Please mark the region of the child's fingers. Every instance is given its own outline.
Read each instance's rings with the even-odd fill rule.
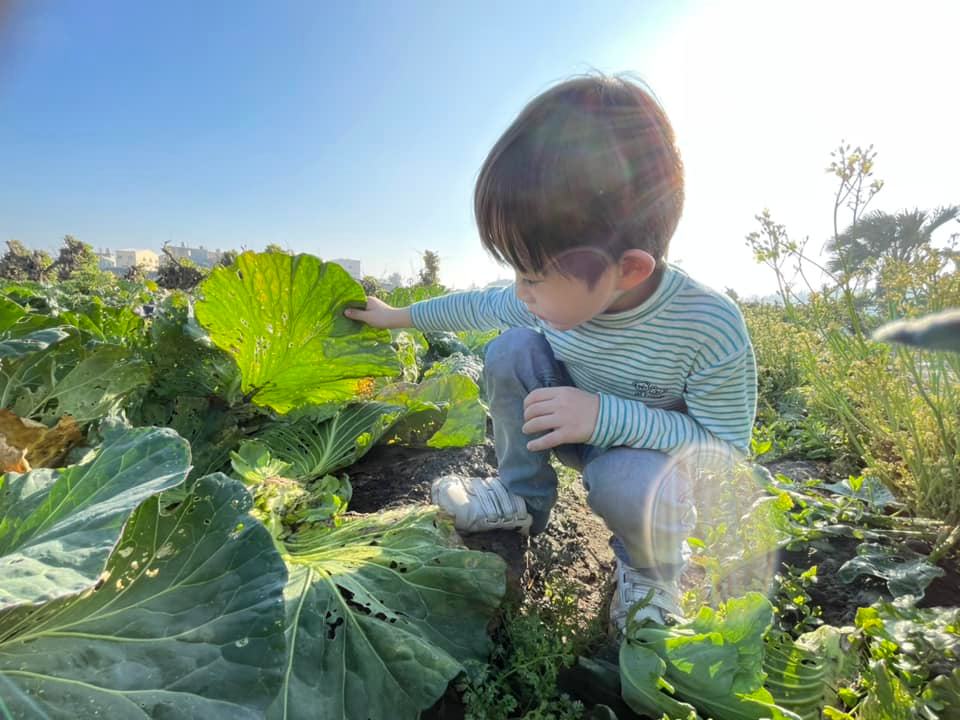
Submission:
[[[523,418],[524,417],[525,422],[541,416],[548,415],[553,413],[553,405],[548,399],[528,405],[525,405]]]
[[[347,318],[363,322],[366,322],[370,313],[369,311],[355,308],[348,308],[344,310],[344,314]]]
[[[555,430],[527,443],[527,449],[534,452],[551,449],[565,443],[566,442],[559,430]]]
[[[572,391],[580,392],[577,389],[565,386],[559,386],[557,387],[548,387],[535,389],[526,395],[524,399],[524,408],[527,409],[537,404],[565,398]]]
[[[529,420],[522,426],[521,431],[526,434],[538,434],[550,430],[556,429],[558,425],[558,420],[554,415],[550,414],[537,417]]]
[[[551,399],[553,397],[555,388],[539,388],[528,393],[524,399],[524,407],[526,408],[536,403]]]

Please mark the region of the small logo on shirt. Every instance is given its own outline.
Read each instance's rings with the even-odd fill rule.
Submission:
[[[658,399],[664,397],[666,393],[665,389],[651,383],[636,381],[633,384],[636,395],[642,398]]]

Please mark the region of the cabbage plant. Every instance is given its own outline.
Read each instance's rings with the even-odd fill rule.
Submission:
[[[189,446],[170,429],[129,428],[113,423],[105,428],[102,443],[82,463],[59,470],[41,469],[3,476],[0,508],[0,716],[18,718],[100,717],[257,718],[278,691],[283,650],[281,595],[287,572],[266,530],[246,514],[251,500],[239,482],[221,475],[202,478],[179,506],[166,507],[163,493],[184,482],[190,463]]]

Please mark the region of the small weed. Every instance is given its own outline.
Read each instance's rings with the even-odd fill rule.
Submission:
[[[502,624],[494,636],[494,647],[488,664],[473,668],[462,689],[466,711],[465,720],[507,720],[513,718],[528,720],[575,720],[583,717],[584,706],[558,689],[558,679],[562,670],[573,665],[578,655],[587,651],[602,633],[598,619],[584,622],[577,605],[577,598],[566,583],[547,583],[543,598],[535,605],[508,608]]]
[[[814,604],[808,591],[811,585],[817,582],[817,566],[815,565],[803,571],[793,566],[785,565],[782,572],[774,576],[775,590],[774,612],[780,629],[796,637],[805,632],[813,630],[823,624],[821,608]]]
[[[551,464],[556,472],[558,479],[558,483],[560,490],[568,489],[576,483],[580,481],[581,476],[580,472],[563,464],[555,457],[551,457]]]

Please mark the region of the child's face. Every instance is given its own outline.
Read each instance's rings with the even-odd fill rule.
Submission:
[[[540,275],[516,273],[516,293],[518,298],[525,303],[529,311],[557,330],[568,330],[590,320],[606,310],[621,295],[618,285],[619,276],[615,267],[610,267],[597,281],[591,289],[584,280],[563,275],[554,269]]]

